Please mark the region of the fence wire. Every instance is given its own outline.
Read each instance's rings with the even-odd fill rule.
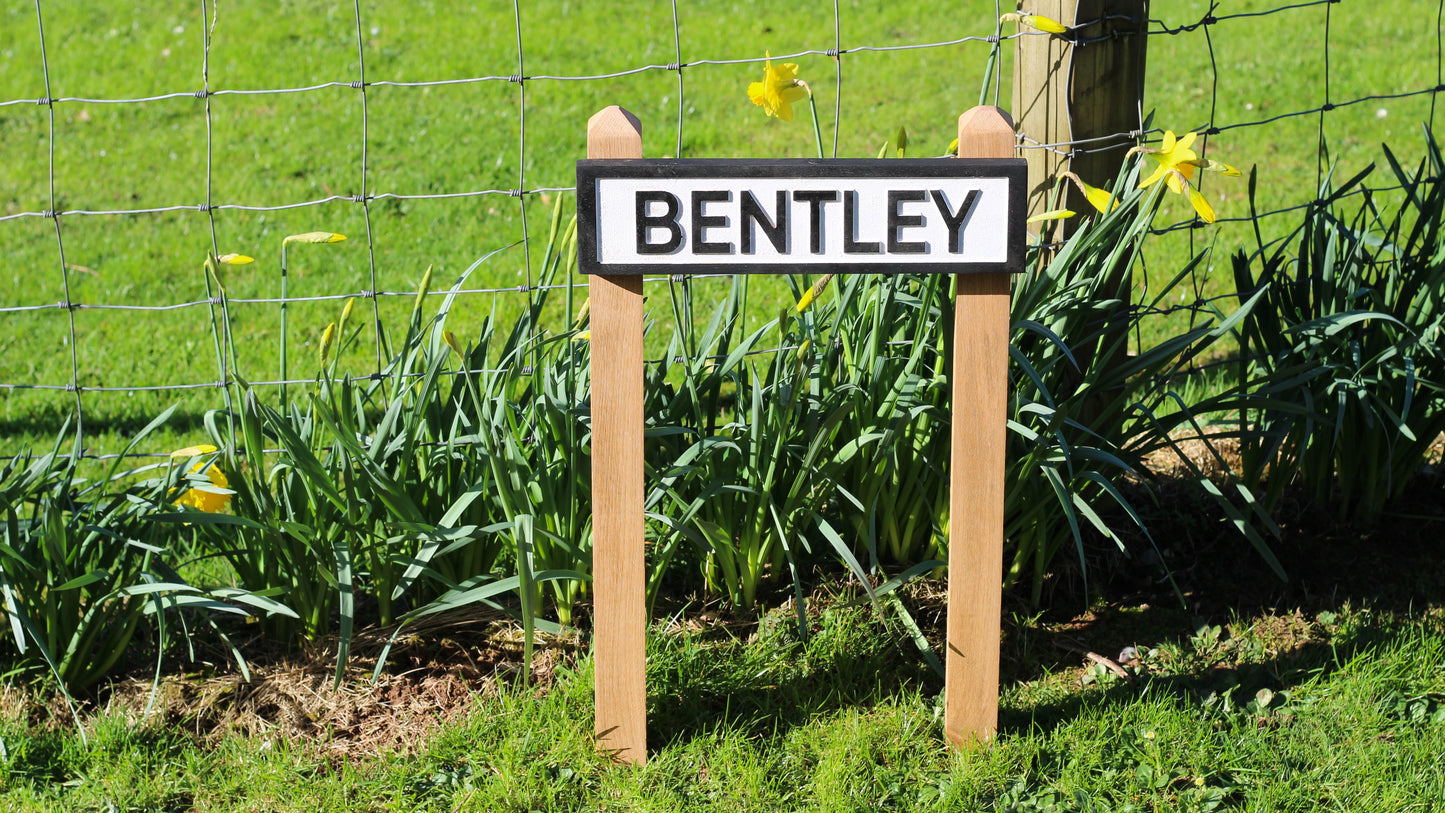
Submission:
[[[43,95],[0,99],[0,123],[32,106],[45,109],[34,133],[12,124],[11,128],[45,142],[45,208],[36,210],[12,205],[0,213],[0,245],[21,245],[25,222],[49,221],[54,247],[52,271],[27,266],[25,275],[57,274],[62,300],[48,304],[0,299],[0,338],[29,327],[7,327],[4,322],[59,309],[66,313],[61,338],[67,356],[64,380],[31,380],[14,365],[1,369],[0,393],[31,391],[62,393],[84,438],[88,394],[218,390],[227,410],[233,408],[237,371],[218,332],[215,377],[197,376],[194,370],[171,369],[164,383],[88,382],[100,373],[83,366],[79,347],[88,334],[76,326],[84,314],[169,313],[204,309],[211,326],[236,323],[231,306],[285,307],[294,304],[360,299],[369,305],[372,328],[372,369],[353,380],[377,379],[385,365],[383,299],[418,296],[416,290],[388,290],[379,271],[389,260],[379,254],[373,220],[375,207],[430,201],[455,205],[483,203],[512,206],[521,229],[521,285],[466,286],[455,293],[463,297],[505,297],[566,288],[566,284],[539,285],[528,206],[574,190],[568,185],[534,182],[533,161],[540,145],[575,141],[574,135],[536,129],[527,89],[549,83],[592,83],[604,97],[619,80],[651,74],[676,77],[674,156],[690,152],[688,122],[693,100],[707,95],[716,82],[734,82],[730,68],[822,56],[833,68],[831,155],[838,155],[845,96],[851,112],[870,103],[848,97],[843,63],[862,71],[900,52],[935,52],[948,63],[985,64],[995,49],[1008,49],[1016,38],[1051,35],[1024,27],[1015,32],[987,19],[973,31],[907,41],[844,42],[853,11],[834,1],[815,3],[832,22],[814,46],[775,54],[688,52],[684,28],[711,25],[708,7],[669,0],[670,62],[642,58],[619,70],[575,73],[527,72],[535,57],[548,55],[557,31],[529,30],[520,0],[511,2],[504,36],[513,44],[510,58],[487,72],[419,80],[393,76],[368,64],[385,50],[368,41],[367,17],[359,0],[346,9],[328,7],[328,14],[347,12],[355,74],[273,87],[214,87],[211,74],[220,10],[214,0],[198,0],[200,69],[194,86],[118,98],[84,91],[57,96],[52,80],[52,53],[58,38],[47,30],[47,10],[60,5],[53,0],[33,0],[33,26]],[[229,212],[265,215],[325,208],[337,203],[358,207],[366,250],[365,286],[298,296],[222,296],[205,276],[205,296],[154,304],[78,301],[73,274],[89,269],[71,262],[66,230],[88,218],[110,221],[203,214],[209,254],[221,254],[217,216]],[[1445,0],[1436,4],[1434,29],[1417,35],[1434,42],[1435,82],[1408,89],[1381,88],[1341,98],[1333,77],[1333,9],[1348,0],[1315,0],[1226,13],[1214,1],[1195,19],[1149,17],[1140,33],[1084,38],[1064,33],[1078,49],[1120,36],[1144,36],[1189,44],[1208,53],[1207,112],[1192,128],[1205,140],[1228,133],[1274,128],[1292,120],[1315,117],[1316,190],[1325,185],[1330,138],[1367,104],[1429,98],[1427,125],[1433,125],[1436,102],[1445,87],[1445,57],[1439,36]],[[337,192],[278,202],[217,198],[218,134],[213,101],[230,97],[263,100],[304,99],[338,91],[354,91],[359,121],[353,194]],[[192,98],[204,123],[204,169],[200,199],[132,207],[68,207],[60,175],[87,171],[57,154],[68,145],[58,136],[57,113],[90,105],[139,110]],[[377,140],[371,131],[374,90],[422,94],[443,88],[513,88],[516,106],[513,184],[412,192],[377,188],[377,163],[403,160],[407,154]],[[1316,95],[1282,111],[1244,121],[1221,115],[1221,77],[1228,69],[1216,54],[1216,40],[1281,14],[1317,32],[1323,70]],[[1129,131],[1074,141],[1044,143],[1020,134],[1019,151],[1046,150],[1070,157],[1096,152],[1124,150],[1157,140],[1165,128],[1141,126]],[[1248,223],[1290,215],[1322,202],[1314,198],[1286,203],[1254,214],[1220,217],[1219,224]],[[1192,217],[1154,228],[1158,235],[1188,232],[1191,245],[1203,223]],[[312,381],[284,375],[247,380],[252,387],[280,387]],[[38,336],[3,339],[32,355],[46,342]],[[981,90],[998,101],[1003,83],[1002,70],[994,70]],[[1207,310],[1218,297],[1200,299],[1160,313]],[[1405,184],[1355,188],[1352,195],[1401,191]],[[245,34],[226,34],[221,49],[246,49]],[[1100,23],[1134,19],[1117,16],[1071,23],[1076,32]],[[936,10],[921,2],[917,13],[948,19],[952,6]],[[0,146],[0,168],[11,162],[3,159],[17,139]],[[17,26],[0,43],[4,48],[20,39]],[[108,460],[112,453],[87,449],[86,456]],[[921,26],[923,32],[947,31],[943,24]],[[0,194],[12,185],[0,169]],[[652,287],[670,278],[657,276],[644,282]]]

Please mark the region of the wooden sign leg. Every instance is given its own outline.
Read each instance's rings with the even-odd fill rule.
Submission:
[[[1011,276],[991,273],[957,276],[952,377],[947,643],[945,657],[945,735],[956,747],[972,747],[992,739],[997,727],[1002,592],[1007,373]],[[1008,158],[1014,155],[1014,129],[1006,113],[994,107],[976,107],[959,117],[959,158]]]
[[[643,337],[642,276],[592,276],[590,282],[592,466],[593,529],[595,730],[598,745],[621,761],[639,764],[646,762],[645,593],[642,341]],[[641,158],[640,125],[635,117],[615,105],[593,116],[588,125],[588,158]]]

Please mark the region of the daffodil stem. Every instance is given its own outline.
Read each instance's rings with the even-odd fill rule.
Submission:
[[[822,137],[817,108],[816,101],[810,87],[804,85],[807,89],[815,137],[815,142],[818,155],[820,159],[825,157]]]
[[[987,103],[989,86],[993,83],[1000,53],[1001,35],[1001,29],[996,25],[996,35],[991,45],[984,77],[981,85],[978,105],[983,106]]]
[[[286,381],[287,373],[286,344],[287,322],[287,273],[286,244],[284,240],[281,247],[280,268],[280,300],[279,353],[280,401],[284,413],[287,400],[287,388]]]

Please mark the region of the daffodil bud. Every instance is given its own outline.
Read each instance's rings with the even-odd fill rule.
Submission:
[[[444,330],[442,338],[449,348],[460,358],[465,359],[465,354],[462,345],[454,333],[449,330]]]
[[[322,334],[319,355],[320,363],[323,368],[328,366],[337,331],[337,324],[334,322],[328,324]]]
[[[429,265],[425,271],[422,279],[414,299],[412,314],[414,318],[420,311],[429,292],[432,275],[432,266]]]
[[[217,261],[222,264],[235,265],[242,265],[254,262],[254,258],[244,255],[233,253],[218,256]]]
[[[1076,212],[1066,209],[1059,209],[1043,212],[1028,218],[1026,223],[1036,223],[1066,219],[1075,216]]]
[[[332,243],[343,241],[347,239],[343,234],[321,231],[289,235],[283,239],[283,247],[295,243],[307,243],[311,244]]]
[[[830,273],[822,276],[803,294],[796,306],[796,313],[802,313],[807,309],[826,288],[834,275]]]
[[[339,322],[337,324],[337,334],[344,336],[346,327],[352,314],[356,297],[351,297],[346,300]]]
[[[1047,16],[1015,12],[1010,12],[1000,16],[999,22],[1015,22],[1028,27],[1051,34],[1065,34],[1069,28]]]

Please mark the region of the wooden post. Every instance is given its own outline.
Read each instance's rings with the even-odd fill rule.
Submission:
[[[593,530],[595,731],[599,747],[612,753],[617,760],[641,765],[646,759],[645,605],[642,335],[643,331],[642,276],[590,276],[592,468]],[[613,105],[594,115],[588,122],[588,158],[642,158],[640,122],[632,113]]]
[[[1023,154],[1029,164],[1030,216],[1046,210],[1055,179],[1069,169],[1094,186],[1106,187],[1115,179],[1132,139],[1128,134],[1141,128],[1149,0],[1031,0],[1027,11],[1056,20],[1071,28],[1069,34],[1022,36],[1017,41],[1012,105],[1019,131],[1025,135]],[[1081,214],[1094,212],[1080,192],[1070,184],[1062,204]],[[1050,149],[1029,149],[1031,143],[1061,145]],[[1080,144],[1072,158],[1070,144]],[[1037,235],[1039,225],[1029,227]]]
[[[975,746],[991,739],[997,727],[1003,566],[1004,489],[1008,343],[1011,277],[1005,273],[957,274],[952,379],[947,638],[945,658],[945,735],[957,747]],[[1012,120],[997,107],[975,107],[959,117],[959,158],[1014,158],[1015,136]]]

